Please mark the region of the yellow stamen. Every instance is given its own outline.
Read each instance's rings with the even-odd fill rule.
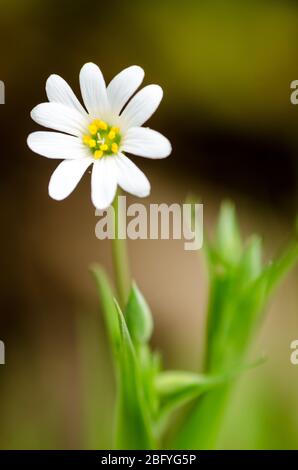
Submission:
[[[88,144],[91,138],[90,135],[84,135],[83,138],[83,142],[84,144]]]
[[[94,148],[96,145],[96,141],[94,139],[90,139],[88,143],[88,144],[90,148]]]
[[[89,132],[93,135],[95,135],[96,134],[98,129],[96,125],[93,123],[88,126]]]
[[[116,134],[115,132],[111,130],[108,134],[108,138],[111,140],[113,140],[115,138]]]
[[[102,120],[97,119],[97,120],[94,121],[94,122],[98,128],[99,129],[103,130],[107,130],[107,123]]]
[[[94,153],[94,158],[96,159],[100,159],[103,155],[103,151],[99,150],[96,150]]]
[[[117,154],[119,150],[119,144],[121,140],[121,136],[118,127],[112,126],[104,121],[100,119],[94,119],[88,126],[89,134],[82,135],[82,142],[86,145],[92,150],[92,154],[93,158],[97,159],[101,158],[106,155],[112,154]]]
[[[118,148],[119,148],[117,143],[112,143],[111,148],[111,149],[113,153],[117,153],[118,152]]]

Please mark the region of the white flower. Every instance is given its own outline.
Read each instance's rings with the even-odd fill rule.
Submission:
[[[40,104],[31,111],[31,118],[39,124],[58,132],[35,132],[29,135],[27,142],[31,150],[48,158],[63,159],[52,175],[49,184],[49,195],[56,200],[62,200],[72,192],[89,166],[93,164],[91,180],[91,195],[93,203],[98,209],[104,209],[112,203],[118,185],[126,191],[140,197],[146,197],[150,192],[150,183],[142,171],[129,159],[125,156],[124,152],[149,158],[165,158],[171,153],[171,144],[162,134],[148,128],[141,127],[157,109],[163,94],[161,87],[157,85],[148,85],[131,98],[143,80],[144,72],[142,68],[137,66],[128,67],[114,77],[107,87],[100,69],[94,63],[87,63],[82,68],[80,74],[80,89],[87,112],[76,97],[68,84],[59,75],[51,75],[46,82],[46,91],[49,102]],[[130,103],[123,107],[131,97]]]

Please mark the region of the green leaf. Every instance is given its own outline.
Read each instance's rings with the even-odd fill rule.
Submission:
[[[298,242],[295,241],[281,254],[279,258],[271,263],[267,268],[265,272],[265,277],[266,275],[268,281],[268,285],[267,289],[269,295],[271,292],[293,266],[297,263],[298,257]]]
[[[135,282],[133,282],[129,297],[128,303],[125,312],[125,317],[128,328],[131,336],[134,343],[144,343],[148,342],[152,334],[153,324],[151,312],[147,303],[145,299],[140,291],[137,286]]]
[[[216,441],[218,429],[222,416],[234,379],[242,372],[256,367],[263,363],[265,358],[261,358],[250,364],[243,364],[234,369],[232,369],[227,373],[216,376],[200,376],[206,379],[205,386],[203,380],[202,384],[202,388],[193,403],[189,411],[183,424],[179,428],[177,433],[172,443],[171,448],[178,449],[210,449],[214,447]]]
[[[224,382],[224,378],[213,377],[185,371],[166,371],[159,374],[156,378],[156,389],[160,399],[160,416],[162,417],[170,412],[206,391],[211,389]]]
[[[262,242],[260,237],[256,236],[252,236],[249,241],[249,242],[244,250],[240,260],[236,275],[237,279],[236,279],[238,287],[246,286],[257,278],[260,274],[262,270]]]
[[[238,262],[240,258],[242,251],[242,245],[240,233],[236,217],[235,209],[233,204],[228,201],[224,201],[221,206],[218,224],[217,228],[216,241],[216,247],[218,251],[225,260],[229,263],[234,264]]]
[[[125,313],[125,318],[128,329],[135,347],[137,357],[140,367],[145,400],[151,416],[155,416],[157,408],[157,398],[154,386],[154,380],[158,370],[157,368],[156,357],[151,351],[149,347],[148,342],[152,334],[153,326],[152,316],[148,305],[142,294],[135,283],[133,283],[130,293]]]
[[[210,291],[208,313],[205,369],[205,373],[217,376],[225,375],[234,370],[241,370],[248,347],[264,315],[264,311],[270,295],[283,277],[297,261],[298,255],[298,247],[297,240],[289,246],[278,259],[272,262],[266,267],[262,267],[262,247],[260,238],[256,236],[252,237],[244,249],[241,240],[234,209],[229,203],[225,203],[221,209],[217,232],[217,236],[214,244],[209,244],[206,250],[210,276]],[[174,444],[175,448],[212,448],[216,445],[216,441],[225,408],[230,395],[231,385],[227,383],[196,397],[192,407],[185,417],[185,421],[179,428]]]
[[[116,307],[114,301],[114,294],[107,276],[104,270],[101,266],[97,265],[91,265],[91,271],[95,278],[96,283],[98,292],[102,307],[106,327],[110,345],[113,353],[114,359],[117,359],[119,349],[120,339],[120,335],[118,315]]]
[[[120,347],[119,356],[118,393],[116,411],[116,445],[117,449],[154,449],[155,445],[150,415],[145,400],[142,379],[139,365],[135,349],[123,315],[119,306],[115,299],[115,304],[117,309],[120,327]]]
[[[158,397],[156,392],[155,383],[155,379],[157,375],[160,371],[160,357],[156,352],[152,352],[147,344],[141,344],[136,346],[136,352],[141,372],[141,376],[146,406],[150,414],[150,415],[154,420],[157,415],[158,407]]]
[[[122,313],[119,306],[114,299],[114,294],[109,281],[103,269],[97,265],[93,265],[91,270],[95,277],[96,282],[101,302],[107,331],[111,347],[115,361],[118,385],[117,390],[116,421],[116,447],[119,449],[151,449],[155,447],[150,417],[144,396],[144,392],[140,367],[136,352],[129,332]]]

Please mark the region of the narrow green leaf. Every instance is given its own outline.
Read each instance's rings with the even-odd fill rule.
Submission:
[[[236,217],[234,205],[230,201],[225,201],[221,206],[218,225],[217,227],[216,244],[217,249],[221,254],[224,259],[228,262],[232,264],[237,263],[240,258],[242,251],[242,245],[240,233]]]
[[[107,276],[104,270],[101,266],[97,265],[91,265],[91,271],[95,278],[96,283],[98,292],[102,307],[106,327],[110,345],[113,353],[114,359],[117,358],[119,347],[120,340],[120,336],[118,316],[117,310],[114,301],[114,293],[111,286]]]
[[[253,236],[246,248],[242,249],[242,245],[233,208],[226,204],[221,211],[216,240],[213,245],[208,246],[207,255],[210,277],[210,290],[206,350],[205,371],[209,374],[221,375],[233,370],[241,369],[248,347],[264,314],[264,310],[270,294],[284,276],[297,261],[298,255],[298,245],[296,241],[276,260],[267,267],[262,267],[262,249],[260,237]],[[187,414],[184,424],[181,426],[174,442],[175,448],[195,448],[200,449],[213,448],[216,444],[216,440],[231,389],[231,384],[224,384],[213,390],[209,390],[201,396],[195,397],[193,406]]]
[[[298,258],[298,242],[295,241],[281,254],[279,258],[271,263],[266,270],[265,274],[268,280],[268,295],[275,287],[297,262]]]
[[[156,365],[156,360],[149,347],[148,342],[152,334],[153,326],[152,316],[148,305],[145,299],[135,283],[133,282],[128,301],[125,313],[125,318],[128,329],[135,347],[137,357],[140,368],[145,400],[151,416],[155,416],[157,408],[157,398],[154,386],[154,380],[157,372]]]
[[[117,309],[120,327],[120,340],[119,363],[118,386],[118,395],[116,411],[116,445],[117,449],[154,449],[155,445],[151,421],[148,409],[146,406],[142,381],[140,370],[135,349],[123,315],[119,306],[115,299],[115,304]]]
[[[156,389],[160,399],[160,411],[159,413],[161,417],[186,403],[192,399],[199,396],[200,394],[217,386],[227,379],[208,376],[185,371],[166,371],[159,374],[156,378]]]
[[[218,430],[224,410],[234,379],[242,372],[256,367],[265,362],[264,356],[250,364],[242,364],[226,373],[218,376],[200,376],[206,380],[205,385],[203,379],[202,388],[195,399],[187,415],[185,422],[180,426],[171,446],[171,448],[180,449],[211,449],[215,446]]]
[[[237,269],[237,273],[235,274],[238,287],[246,286],[257,278],[260,274],[262,270],[262,242],[260,237],[256,236],[252,236],[244,250]]]
[[[128,303],[125,312],[125,317],[128,328],[133,341],[137,343],[144,343],[148,342],[152,334],[153,324],[151,312],[149,307],[144,297],[141,292],[138,288],[135,282],[133,282],[129,297]]]

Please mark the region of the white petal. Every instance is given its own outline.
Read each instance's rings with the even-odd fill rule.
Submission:
[[[85,133],[89,123],[88,119],[76,110],[74,109],[58,103],[43,103],[36,106],[31,112],[32,119],[39,124],[49,128],[70,134],[80,136]]]
[[[90,157],[86,158],[71,160],[65,160],[61,162],[55,170],[51,177],[49,184],[49,194],[53,199],[60,200],[65,199],[75,188],[79,182],[86,170],[92,163],[94,160]]]
[[[171,152],[171,145],[168,139],[158,132],[148,128],[138,127],[132,127],[128,129],[128,130],[124,138],[121,148],[124,151],[137,155],[150,158],[163,158],[168,156]]]
[[[46,86],[46,91],[48,99],[51,102],[59,103],[70,107],[75,109],[85,115],[87,114],[85,110],[73,92],[71,88],[65,80],[58,75],[54,74],[47,79]]]
[[[78,137],[76,137],[60,133],[43,131],[40,131],[29,134],[27,141],[28,146],[31,150],[43,156],[54,159],[74,159],[87,157],[90,151],[81,141]]]
[[[118,183],[121,188],[126,191],[130,193],[139,197],[145,197],[149,195],[150,191],[150,182],[142,171],[129,159],[123,154],[120,154],[116,157],[114,157],[117,164],[118,170]]]
[[[91,182],[91,191],[92,201],[94,205],[97,209],[104,209],[108,207],[112,203],[116,193],[117,185],[117,167],[115,164],[115,157],[105,157],[101,159],[94,162],[92,173]]]
[[[144,75],[144,71],[141,67],[137,66],[130,66],[122,71],[117,75],[113,79],[109,84],[107,88],[108,99],[112,110],[114,114],[119,114],[122,108],[137,89],[143,81]]]
[[[80,72],[80,83],[81,91],[85,106],[92,117],[97,118],[103,118],[105,114],[109,109],[106,87],[104,79],[102,74],[98,66],[92,63],[86,63],[82,68]]]
[[[159,105],[163,95],[163,92],[160,86],[156,85],[148,85],[138,92],[131,100],[128,104],[123,111],[121,115],[122,120],[124,129],[131,127],[140,126],[150,118],[155,111]]]

